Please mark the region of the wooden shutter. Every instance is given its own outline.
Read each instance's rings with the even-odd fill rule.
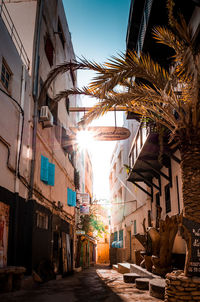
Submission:
[[[55,180],[55,164],[49,163],[48,166],[48,185],[53,186],[54,186]]]
[[[41,163],[40,176],[40,180],[44,181],[42,182],[48,183],[48,167],[49,165],[48,158],[44,157],[46,156],[41,155]]]

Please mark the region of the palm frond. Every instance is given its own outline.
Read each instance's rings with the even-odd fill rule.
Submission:
[[[82,89],[77,88],[65,90],[58,93],[52,100],[53,105],[52,107],[62,99],[67,97],[71,95],[83,95],[93,97],[96,97],[97,93],[95,96],[94,95],[87,87],[83,87]]]
[[[98,102],[84,117],[80,124],[88,123],[104,114],[112,108],[120,107],[127,111],[134,112],[142,116],[145,116],[158,123],[167,127],[176,138],[186,135],[189,137],[190,132],[200,133],[200,48],[197,36],[193,36],[192,32],[181,15],[179,23],[173,16],[173,0],[168,0],[169,18],[172,30],[160,26],[154,27],[153,34],[157,42],[165,45],[174,50],[174,54],[173,58],[174,64],[169,72],[163,68],[147,54],[141,54],[138,56],[136,52],[130,51],[125,54],[122,53],[117,56],[113,56],[102,65],[84,58],[79,58],[78,62],[71,62],[62,64],[58,66],[50,72],[44,84],[39,97],[39,102],[45,95],[47,90],[52,82],[58,75],[68,71],[75,71],[79,69],[86,70],[91,70],[97,72],[88,87],[83,87],[82,89],[74,88],[62,91],[56,95],[53,100],[55,104],[65,97],[71,95],[85,95],[96,99]],[[141,81],[132,81],[135,77]]]
[[[42,86],[42,88],[39,95],[38,99],[38,103],[41,104],[45,97],[48,89],[53,81],[57,76],[73,69],[74,71],[78,69],[82,69],[85,67],[80,64],[75,62],[66,62],[57,66],[49,72],[49,73],[45,81]]]
[[[107,68],[104,72],[99,71],[99,74],[94,78],[90,84],[90,87],[94,89],[101,89],[102,93],[104,93],[107,91],[112,90],[115,86],[120,85],[126,80],[133,77],[137,77],[145,80],[160,88],[164,88],[166,84],[169,79],[169,73],[157,63],[152,60],[149,55],[141,55],[139,58],[136,52],[129,51],[128,55],[122,54],[118,57],[112,57],[109,61],[104,64]]]
[[[158,26],[154,27],[152,32],[153,34],[154,39],[159,43],[170,47],[170,48],[174,49],[175,52],[178,53],[182,50],[183,44],[181,40],[169,29],[163,26]]]

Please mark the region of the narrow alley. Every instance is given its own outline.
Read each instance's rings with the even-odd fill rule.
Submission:
[[[151,302],[155,301],[159,302],[160,300],[149,296],[148,291],[140,290],[136,289],[134,284],[123,282],[123,275],[112,269],[106,266],[102,267],[92,267],[79,273],[76,273],[60,280],[54,280],[43,284],[32,290],[22,290],[10,293],[2,294],[0,296],[0,301],[3,302],[53,302],[74,302],[78,301],[87,302],[93,301],[98,302],[104,301],[108,302],[133,301],[137,302],[147,301]]]

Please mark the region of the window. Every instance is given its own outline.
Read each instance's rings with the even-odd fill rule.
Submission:
[[[58,18],[58,24],[57,31],[61,42],[64,49],[65,40],[64,36],[63,31],[60,20]]]
[[[48,158],[44,157],[46,156],[41,155],[41,165],[40,176],[40,180],[44,182],[46,184],[52,186],[54,186],[55,178],[55,164],[50,163],[48,159]]]
[[[166,212],[167,213],[171,211],[171,206],[170,191],[170,184],[169,184],[165,186],[165,198]]]
[[[158,193],[157,192],[155,196],[156,200],[156,205],[159,206],[160,206],[160,194]]]
[[[67,205],[70,206],[75,207],[76,205],[76,192],[69,188],[67,188]]]
[[[44,49],[45,47],[45,53],[48,60],[50,66],[54,65],[53,64],[53,56],[54,48],[50,38],[48,34],[45,39],[45,43],[43,44],[45,44]]]
[[[53,121],[54,125],[57,125],[58,123],[58,104],[57,102],[53,102],[51,98],[50,98],[48,94],[46,94],[45,105],[48,106],[53,116]]]
[[[48,215],[47,215],[44,213],[38,211],[37,213],[36,211],[37,219],[36,224],[38,228],[45,229],[47,230],[48,228]]]
[[[136,220],[134,220],[134,234],[138,233],[137,232],[136,224]]]
[[[123,230],[120,230],[119,233],[119,241],[123,241]]]
[[[10,69],[4,59],[2,59],[2,63],[1,76],[1,81],[4,86],[7,90],[9,90],[10,82],[12,73],[11,73]]]

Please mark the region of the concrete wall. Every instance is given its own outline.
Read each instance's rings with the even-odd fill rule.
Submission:
[[[34,182],[36,187],[38,187],[47,198],[58,203],[59,200],[63,205],[64,210],[68,212],[69,214],[74,215],[74,208],[67,206],[67,188],[68,187],[74,190],[74,167],[69,159],[69,154],[64,151],[61,145],[62,137],[59,142],[56,137],[56,128],[60,127],[60,132],[62,127],[67,130],[71,126],[75,124],[76,118],[75,114],[69,115],[66,108],[65,100],[61,100],[58,104],[58,112],[57,116],[58,120],[58,124],[53,126],[52,128],[44,128],[41,123],[38,124],[37,139],[36,162],[36,169]],[[50,70],[55,66],[66,61],[72,60],[73,61],[75,57],[74,54],[70,35],[62,4],[62,1],[54,2],[56,1],[44,1],[43,16],[40,37],[40,46],[39,53],[40,57],[39,74],[39,79],[45,80]],[[40,163],[41,155],[46,156],[51,162],[55,164],[55,185],[52,187],[47,185],[40,180]],[[52,98],[62,90],[73,87],[72,79],[69,74],[63,74],[56,79],[51,85],[48,91],[48,95]],[[53,67],[50,66],[45,52],[45,38],[48,33],[54,48],[53,59]],[[59,35],[54,33],[57,31],[58,18],[59,19],[62,27],[65,41],[64,48],[61,42]],[[76,97],[71,97],[70,102],[70,106],[76,106]]]
[[[38,109],[38,120],[36,138],[36,155],[34,179],[34,190],[33,199],[37,201],[37,204],[41,204],[52,212],[54,202],[56,206],[63,205],[63,210],[59,209],[54,209],[54,213],[60,219],[70,222],[70,238],[74,240],[74,222],[72,218],[75,213],[75,208],[67,206],[67,188],[74,190],[74,172],[75,164],[71,158],[75,150],[72,145],[70,152],[65,150],[62,146],[62,139],[63,129],[69,132],[69,127],[76,125],[76,113],[70,114],[67,111],[65,98],[58,103],[58,112],[52,127],[45,129],[39,119],[39,111],[41,105],[47,105],[44,98]],[[43,12],[41,22],[39,46],[38,92],[40,92],[41,86],[51,69],[60,64],[66,61],[73,61],[75,57],[63,6],[62,1],[44,0]],[[32,65],[29,72],[33,77],[36,35],[38,23],[38,5],[39,1],[15,1],[13,0],[6,3],[11,16],[20,35],[21,40],[30,60]],[[9,145],[10,151],[10,163],[15,169],[17,161],[18,131],[20,124],[20,115],[17,107],[10,102],[9,98],[0,93],[0,102],[2,102],[2,119],[0,119],[0,134]],[[25,129],[23,139],[20,173],[29,181],[30,173],[30,161],[32,157],[32,134],[34,122],[33,115],[32,80],[31,82],[26,71],[26,80],[24,101],[25,119]],[[22,63],[10,37],[4,41],[4,35],[9,33],[0,23],[1,46],[0,44],[0,64],[3,56],[12,72],[11,95],[20,103],[21,93]],[[0,177],[0,185],[12,192],[19,191],[22,197],[27,198],[27,188],[16,180],[6,167],[7,154],[7,150],[3,144],[0,144],[0,153],[3,173]],[[55,79],[48,90],[48,95],[51,99],[60,91],[76,86],[76,73],[74,73],[74,77],[70,73],[61,75]],[[55,165],[55,184],[52,186],[46,184],[40,180],[41,162],[41,155],[48,157],[49,161]],[[53,65],[50,66],[45,49],[45,40],[48,34],[50,38],[53,46]],[[61,232],[67,233],[62,222],[59,229],[50,229],[56,232],[61,236]],[[58,30],[58,22],[60,22],[62,28],[64,44],[62,42]],[[72,96],[69,101],[71,106],[75,107],[77,104],[76,97]],[[30,242],[30,253],[33,248],[34,242]]]
[[[85,150],[85,189],[84,191],[89,194],[92,199],[93,196],[93,176],[92,165],[91,161],[90,156],[87,150]]]
[[[118,142],[114,151],[111,161],[110,184],[112,206],[111,215],[111,232],[113,233],[117,231],[123,230],[123,248],[125,249],[124,260],[128,261],[134,261],[135,254],[133,250],[142,250],[143,248],[139,242],[139,241],[134,238],[134,225],[136,222],[136,233],[143,233],[142,223],[145,217],[147,227],[148,215],[148,210],[151,209],[149,199],[145,193],[139,189],[131,182],[127,181],[128,175],[126,169],[123,165],[129,165],[129,153],[139,126],[138,122],[134,120],[128,120],[124,119],[124,126],[128,128],[131,133],[130,137],[126,140]],[[146,184],[140,183],[142,187],[146,188]]]
[[[27,1],[23,1],[7,0],[5,1],[4,1],[15,26],[25,49],[29,58],[30,62],[30,67],[31,67],[32,66],[33,54],[34,38],[35,28],[36,16],[37,4],[37,0]],[[30,72],[31,72],[32,67],[30,68]]]
[[[0,35],[1,39],[0,48],[0,72],[2,73],[3,64],[10,73],[10,79],[7,88],[4,82],[0,79],[0,144],[0,224],[4,226],[1,234],[0,259],[0,267],[8,265],[22,265],[23,246],[24,242],[22,238],[24,234],[24,227],[25,223],[23,218],[23,207],[28,194],[27,186],[29,182],[31,151],[30,147],[32,128],[31,130],[30,118],[32,114],[33,104],[30,97],[30,78],[27,70],[23,63],[19,53],[2,18],[0,18]]]
[[[24,126],[21,149],[20,164],[19,170],[21,175],[25,177],[28,182],[30,163],[30,152],[31,134],[30,117],[32,113],[32,105],[30,97],[30,79],[27,70],[23,73],[23,64],[2,20],[0,18],[0,34],[1,38],[0,51],[0,71],[4,60],[7,64],[11,73],[11,78],[8,91],[0,80],[0,87],[20,104],[24,111]],[[10,152],[9,164],[16,170],[18,160],[20,143],[21,141],[22,115],[19,108],[11,98],[0,91],[1,114],[0,123],[0,136],[8,145]],[[13,192],[17,192],[23,197],[27,198],[27,190],[25,186],[21,184],[15,179],[15,175],[8,169],[7,165],[8,151],[5,145],[1,141],[0,146],[1,168],[0,183],[1,186]],[[24,75],[24,80],[22,79]]]

